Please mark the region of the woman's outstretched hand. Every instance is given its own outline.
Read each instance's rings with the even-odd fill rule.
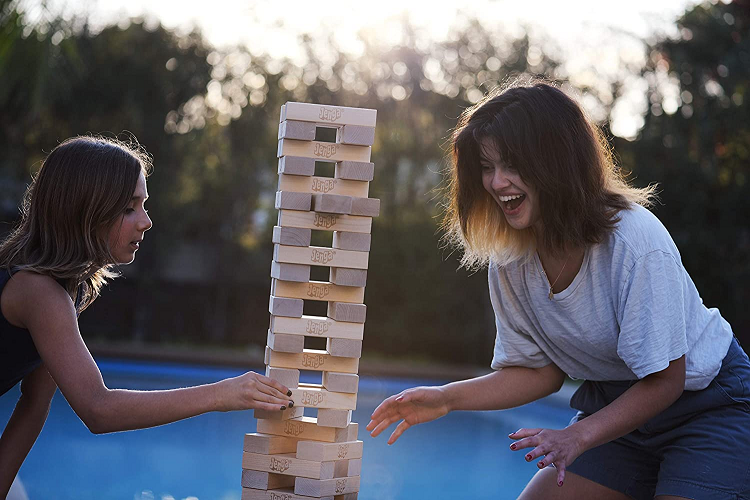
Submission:
[[[279,411],[293,406],[293,402],[290,400],[291,392],[287,387],[272,379],[254,372],[248,372],[240,376],[223,380],[217,384],[222,388],[219,392],[218,411],[227,411],[251,409],[257,409],[273,411]]]
[[[393,423],[402,420],[391,435],[388,441],[389,445],[395,443],[404,431],[414,425],[431,421],[443,416],[450,411],[443,387],[417,387],[402,392],[386,399],[376,408],[371,417],[371,421],[366,428],[370,432],[372,437],[376,437]]]
[[[534,448],[526,454],[525,459],[529,462],[540,456],[544,456],[537,464],[540,470],[553,463],[557,470],[557,485],[562,487],[566,469],[585,449],[581,438],[572,426],[561,430],[539,429],[541,428],[529,429],[522,428],[513,433],[509,434],[509,438],[515,440],[509,447],[514,451],[527,448]]]

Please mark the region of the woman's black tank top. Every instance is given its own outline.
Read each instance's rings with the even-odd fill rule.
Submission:
[[[41,364],[41,359],[39,355],[28,330],[15,326],[8,322],[0,309],[0,395],[4,394]],[[0,295],[10,277],[7,269],[1,269],[0,274]]]

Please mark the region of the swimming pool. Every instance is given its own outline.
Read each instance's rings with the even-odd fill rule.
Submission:
[[[251,412],[213,413],[152,429],[104,435],[92,435],[78,418],[58,391],[46,425],[19,474],[30,500],[50,499],[217,500],[239,500],[243,435],[257,428]],[[434,422],[412,428],[393,446],[386,445],[387,433],[373,440],[364,429],[371,413],[384,397],[415,385],[436,385],[442,381],[404,380],[362,376],[354,421],[361,423],[359,439],[365,442],[360,500],[417,499],[515,499],[536,470],[535,465],[526,463],[522,454],[509,451],[507,434],[521,427],[542,427],[559,428],[565,426],[574,412],[559,399],[547,399],[516,409],[499,412],[456,412]],[[112,388],[159,389],[211,382],[242,373],[236,369],[147,362],[98,359],[107,386]],[[6,424],[20,393],[18,386],[0,398],[0,425]]]

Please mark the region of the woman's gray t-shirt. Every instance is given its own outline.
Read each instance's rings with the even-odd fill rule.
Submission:
[[[667,368],[669,362],[686,354],[686,390],[704,389],[717,374],[733,336],[730,325],[722,318],[718,310],[705,307],[692,280],[682,265],[679,253],[667,230],[651,212],[635,204],[631,209],[619,212],[620,221],[605,241],[587,248],[581,268],[569,287],[549,298],[549,284],[536,254],[525,262],[517,262],[500,268],[491,263],[489,270],[489,286],[497,330],[492,369],[514,366],[538,368],[553,362],[572,378],[596,381],[635,380]]]

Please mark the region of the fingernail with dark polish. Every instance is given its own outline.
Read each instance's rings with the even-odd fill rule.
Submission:
[[[289,391],[288,389],[287,396],[291,396],[292,395],[292,391],[290,389]]]
[[[510,447],[511,450],[516,450],[517,447],[516,444],[511,444]]]
[[[531,455],[526,455],[525,458],[528,462],[529,461],[532,459]]]
[[[280,407],[281,411],[286,410],[286,406],[282,406]]]
[[[559,487],[562,487],[563,485],[563,481],[559,481],[558,484]]]
[[[293,401],[289,401],[289,406],[288,404],[289,408],[290,408],[294,406],[294,402]]]

